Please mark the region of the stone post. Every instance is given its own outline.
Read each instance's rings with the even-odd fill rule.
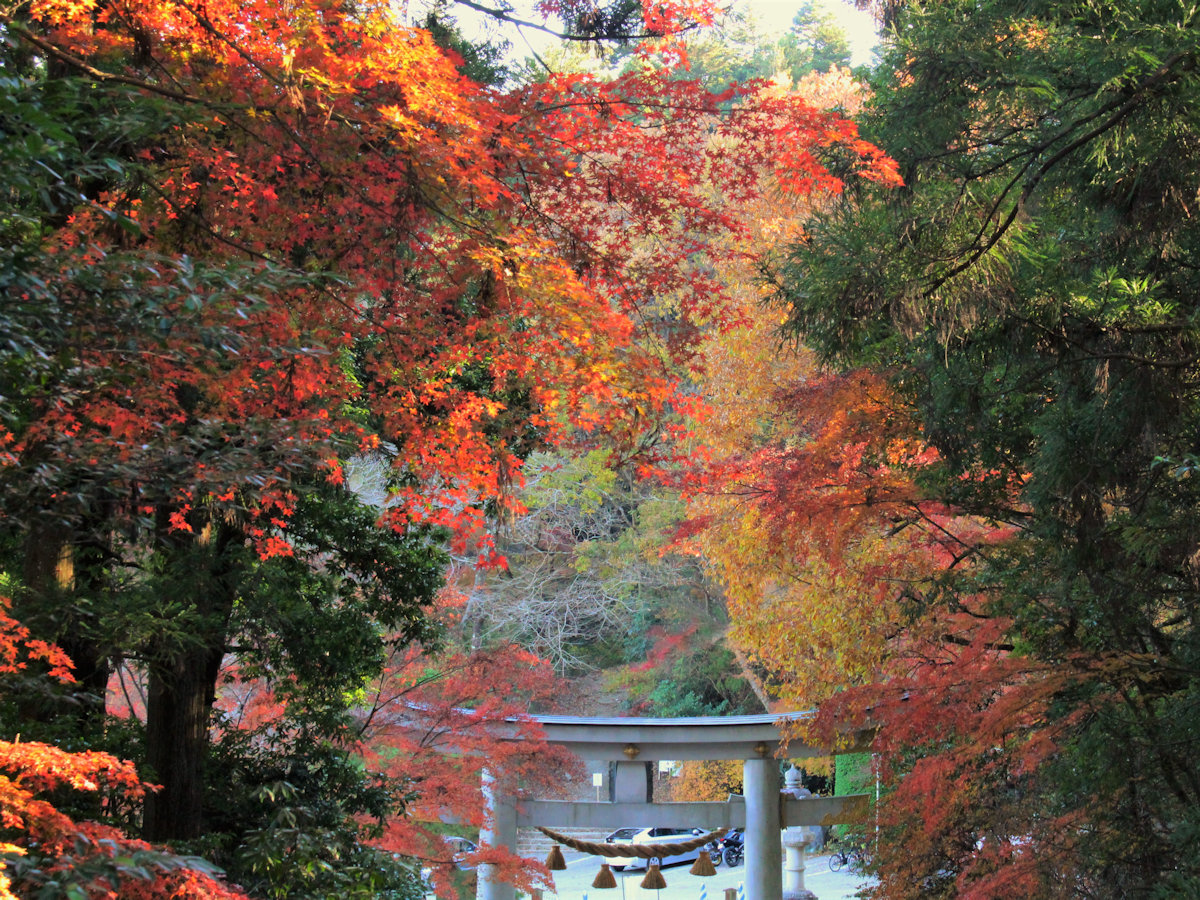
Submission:
[[[804,851],[808,843],[807,837],[790,833],[802,830],[799,828],[788,828],[782,837],[782,845],[786,852],[785,871],[785,881],[782,896],[784,900],[817,900],[816,895],[805,887],[805,860]]]

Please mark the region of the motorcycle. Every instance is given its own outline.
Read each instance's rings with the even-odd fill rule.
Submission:
[[[725,864],[730,867],[735,867],[741,863],[744,853],[744,837],[742,829],[733,829],[724,836],[719,842],[720,855]]]
[[[709,855],[710,860],[714,867],[719,866],[722,860],[721,840],[713,840],[701,850]]]

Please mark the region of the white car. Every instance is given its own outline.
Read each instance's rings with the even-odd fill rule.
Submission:
[[[703,833],[701,829],[659,827],[657,828],[622,828],[608,835],[605,840],[609,843],[662,844],[683,843]],[[607,860],[614,871],[622,871],[625,867],[635,868],[648,868],[650,863],[656,861],[662,866],[696,860],[705,848],[701,847],[660,858],[646,859],[635,857],[616,857]]]
[[[473,864],[468,864],[465,859],[467,855],[477,851],[477,845],[469,839],[453,835],[446,835],[442,838],[451,854],[451,858],[455,866],[461,871],[467,871],[474,868]],[[432,868],[428,866],[422,868],[420,873],[423,884],[428,888],[432,889]]]

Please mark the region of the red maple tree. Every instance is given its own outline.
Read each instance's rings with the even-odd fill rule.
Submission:
[[[704,17],[694,3],[654,6],[644,24],[655,36],[631,71],[611,79],[567,74],[509,90],[472,82],[429,31],[399,23],[388,4],[227,2],[38,0],[0,20],[38,73],[99,100],[101,122],[131,110],[142,117],[91,167],[65,171],[62,207],[40,212],[40,228],[23,238],[40,267],[24,284],[22,331],[36,370],[2,439],[6,525],[27,531],[23,576],[35,600],[95,591],[153,569],[176,577],[133,647],[104,641],[63,611],[57,624],[80,675],[98,697],[118,660],[136,656],[146,665],[148,755],[163,789],[146,804],[151,839],[195,838],[201,829],[202,758],[233,621],[257,575],[288,562],[319,576],[353,553],[353,542],[320,548],[303,510],[314,497],[352,499],[345,481],[355,459],[383,460],[383,499],[371,512],[375,529],[418,544],[440,530],[493,563],[488,518],[504,513],[525,452],[573,436],[598,436],[647,463],[676,460],[695,398],[680,382],[701,328],[723,327],[737,318],[708,260],[741,252],[723,239],[745,225],[720,202],[760,192],[764,170],[794,193],[839,188],[822,154],[879,181],[895,180],[894,168],[842,116],[750,86],[736,106],[672,75],[680,53],[665,35],[685,16]],[[400,643],[422,636],[418,597],[390,609],[382,629]],[[268,640],[266,620],[245,632]],[[179,616],[190,624],[183,636],[169,629]]]

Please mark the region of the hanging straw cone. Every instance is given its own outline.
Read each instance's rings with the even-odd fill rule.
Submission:
[[[707,850],[702,849],[699,855],[690,870],[690,874],[702,877],[715,876],[717,873]]]
[[[650,865],[646,875],[640,885],[641,889],[661,889],[667,886],[665,880],[660,871],[659,864],[656,862]]]
[[[550,851],[545,862],[547,868],[554,871],[566,870],[567,866],[561,849],[556,843]]]
[[[597,874],[591,886],[597,889],[608,889],[617,887],[617,883],[608,863],[603,863],[601,869]]]

